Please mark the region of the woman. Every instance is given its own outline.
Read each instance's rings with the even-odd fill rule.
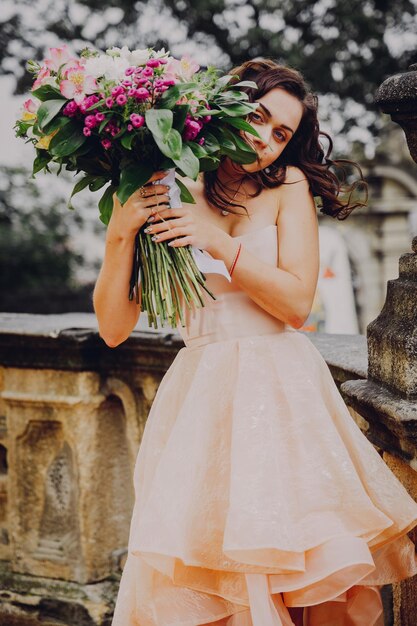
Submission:
[[[406,533],[417,524],[417,506],[350,416],[323,358],[307,336],[297,331],[309,316],[317,283],[319,266],[318,229],[314,195],[322,197],[322,211],[342,219],[355,207],[350,196],[343,203],[341,186],[329,167],[335,163],[324,154],[319,142],[317,103],[297,71],[266,61],[249,61],[233,71],[243,80],[255,80],[258,89],[244,88],[259,107],[248,119],[261,136],[241,134],[257,151],[257,162],[239,166],[224,158],[219,169],[191,182],[196,204],[170,210],[167,188],[157,182],[165,173],[159,173],[121,207],[116,198],[107,234],[105,257],[93,298],[101,335],[109,346],[117,346],[129,336],[139,317],[140,306],[126,298],[132,265],[132,249],[135,232],[147,221],[149,231],[157,242],[169,240],[174,246],[193,245],[224,261],[231,275],[230,283],[223,275],[209,274],[206,279],[217,300],[206,297],[206,307],[185,311],[187,325],[178,327],[185,343],[160,384],[146,424],[134,471],[135,499],[128,549],[112,626],[337,626],[379,626],[383,624],[380,586],[417,574],[414,546]]]

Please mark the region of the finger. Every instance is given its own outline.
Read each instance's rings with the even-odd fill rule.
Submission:
[[[159,207],[162,207],[161,210],[165,210],[169,207],[170,199],[168,194],[159,195],[157,194],[153,196],[149,196],[143,199],[143,205],[145,208],[156,207],[157,211],[159,211]]]
[[[157,221],[162,220],[173,217],[185,217],[187,214],[187,210],[181,207],[177,208],[167,208],[158,210],[154,217],[156,218],[152,221]]]
[[[188,245],[193,245],[193,240],[192,236],[184,236],[186,237],[182,237],[169,241],[168,244],[169,246],[176,247],[182,247]]]
[[[155,228],[151,231],[153,241],[166,241],[174,238],[180,236],[186,236],[190,233],[188,228],[184,226],[171,226],[166,229],[162,229],[169,223],[165,222],[158,225],[158,232],[154,232]]]
[[[147,182],[146,184],[147,184],[156,180],[158,180],[163,178],[168,175],[168,171],[157,171],[159,172],[155,172]]]

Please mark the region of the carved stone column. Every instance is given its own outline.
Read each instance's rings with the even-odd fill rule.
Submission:
[[[367,326],[368,366],[368,379],[344,382],[341,386],[341,391],[346,402],[367,422],[366,435],[383,453],[384,460],[408,490],[411,496],[417,499],[417,236],[412,241],[412,251],[401,256],[399,262],[399,278],[388,281],[386,300],[381,313]],[[412,158],[417,162],[417,65],[412,65],[406,73],[389,77],[378,90],[376,100],[383,112],[388,113],[404,130]],[[417,576],[393,585],[393,604],[394,626],[415,626],[417,611]],[[417,532],[414,528],[408,535],[416,542]]]

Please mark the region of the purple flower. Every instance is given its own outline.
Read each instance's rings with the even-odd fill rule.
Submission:
[[[136,91],[136,97],[139,99],[144,99],[148,98],[150,94],[148,90],[144,88],[138,88]]]
[[[63,112],[64,115],[69,117],[73,117],[77,113],[78,109],[79,108],[77,103],[73,100],[69,102],[68,102],[66,106],[64,107]]]
[[[131,124],[132,122],[133,127],[138,128],[144,125],[145,119],[143,116],[138,114],[132,113],[130,116]]]
[[[127,100],[127,98],[125,94],[123,93],[116,97],[116,101],[118,105],[122,106],[126,104]]]

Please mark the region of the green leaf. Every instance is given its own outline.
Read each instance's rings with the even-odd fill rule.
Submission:
[[[173,159],[176,165],[181,168],[185,175],[195,180],[197,179],[199,171],[199,160],[194,154],[189,147],[189,146],[184,144],[182,147],[182,151],[181,155],[179,159]]]
[[[207,153],[217,152],[220,148],[220,144],[218,140],[215,135],[211,132],[206,130],[204,134],[205,138],[205,142],[204,147]]]
[[[120,177],[120,184],[117,190],[117,196],[122,205],[126,202],[131,195],[140,187],[146,183],[151,177],[153,173],[153,168],[149,165],[134,163],[122,169]]]
[[[178,178],[176,178],[175,181],[178,185],[181,191],[180,198],[182,202],[187,203],[195,204],[196,202],[194,198],[188,189],[182,181]]]
[[[173,114],[171,110],[163,109],[148,109],[145,113],[145,118],[147,126],[151,132],[155,140],[157,138],[164,139],[169,133],[172,128],[173,120]]]
[[[32,177],[41,170],[44,169],[51,159],[51,155],[45,150],[37,150],[38,154],[36,158],[34,160],[32,173]]]
[[[236,118],[222,117],[222,121],[238,129],[243,130],[259,138],[261,137],[258,132],[253,128],[251,124],[242,119]]]
[[[153,137],[156,143],[163,155],[174,160],[181,158],[182,146],[182,137],[178,131],[172,128],[169,132],[167,136],[163,138],[157,137]]]
[[[186,143],[185,145],[188,145],[193,152],[196,157],[200,159],[206,156],[207,156],[207,152],[204,148],[204,147],[199,145],[198,143],[191,141]]]
[[[49,151],[53,156],[58,157],[69,156],[84,144],[87,138],[81,131],[78,125],[73,122],[71,122],[58,131],[58,133],[52,137],[49,147]]]
[[[173,122],[173,126],[177,131],[181,133],[184,128],[186,116],[190,109],[190,105],[183,104],[181,105],[176,105],[173,109],[174,118]]]
[[[179,88],[175,85],[176,86],[170,86],[162,95],[157,102],[158,108],[165,109],[172,109],[181,96]]]
[[[90,191],[94,192],[100,189],[108,182],[108,178],[104,177],[98,177],[96,178],[90,182],[88,186]]]
[[[74,186],[70,197],[67,206],[67,208],[72,209],[70,210],[74,209],[71,200],[73,196],[81,191],[85,188],[94,180],[94,176],[87,174],[77,182]]]
[[[241,104],[235,103],[237,104],[232,104],[225,106],[219,104],[220,109],[228,115],[232,117],[245,116],[253,111],[253,107],[248,104]]]
[[[51,99],[42,103],[39,107],[37,114],[37,120],[39,128],[43,130],[46,125],[59,113],[64,103],[64,101],[60,99],[54,100]]]
[[[57,99],[61,99],[64,101],[68,100],[61,93],[58,89],[50,85],[44,85],[31,92],[33,95],[43,102],[50,100]]]
[[[226,128],[222,128],[223,132],[224,132],[226,137],[235,144],[236,148],[241,150],[245,152],[253,152],[253,148],[251,148],[247,142],[237,134],[233,132]]]
[[[71,121],[69,117],[63,116],[58,116],[60,117],[55,117],[52,121],[45,126],[44,129],[45,134],[49,135],[50,134],[56,130],[63,127]]]
[[[219,167],[220,161],[218,158],[212,157],[207,157],[200,160],[200,171],[210,171],[215,170]]]
[[[233,87],[248,87],[257,89],[258,86],[256,82],[247,80],[248,81],[241,81],[237,83],[233,84]]]
[[[132,132],[128,133],[130,134],[125,134],[121,139],[121,143],[123,147],[129,150],[133,149],[132,148],[132,143],[135,138],[136,135]]]
[[[252,163],[256,160],[256,153],[251,153],[246,151],[236,150],[230,150],[227,148],[222,146],[222,153],[228,156],[233,161],[237,163],[243,164],[247,164]]]
[[[100,213],[100,220],[107,226],[110,220],[112,214],[113,206],[113,195],[117,188],[114,185],[110,184],[105,191],[98,204]]]

